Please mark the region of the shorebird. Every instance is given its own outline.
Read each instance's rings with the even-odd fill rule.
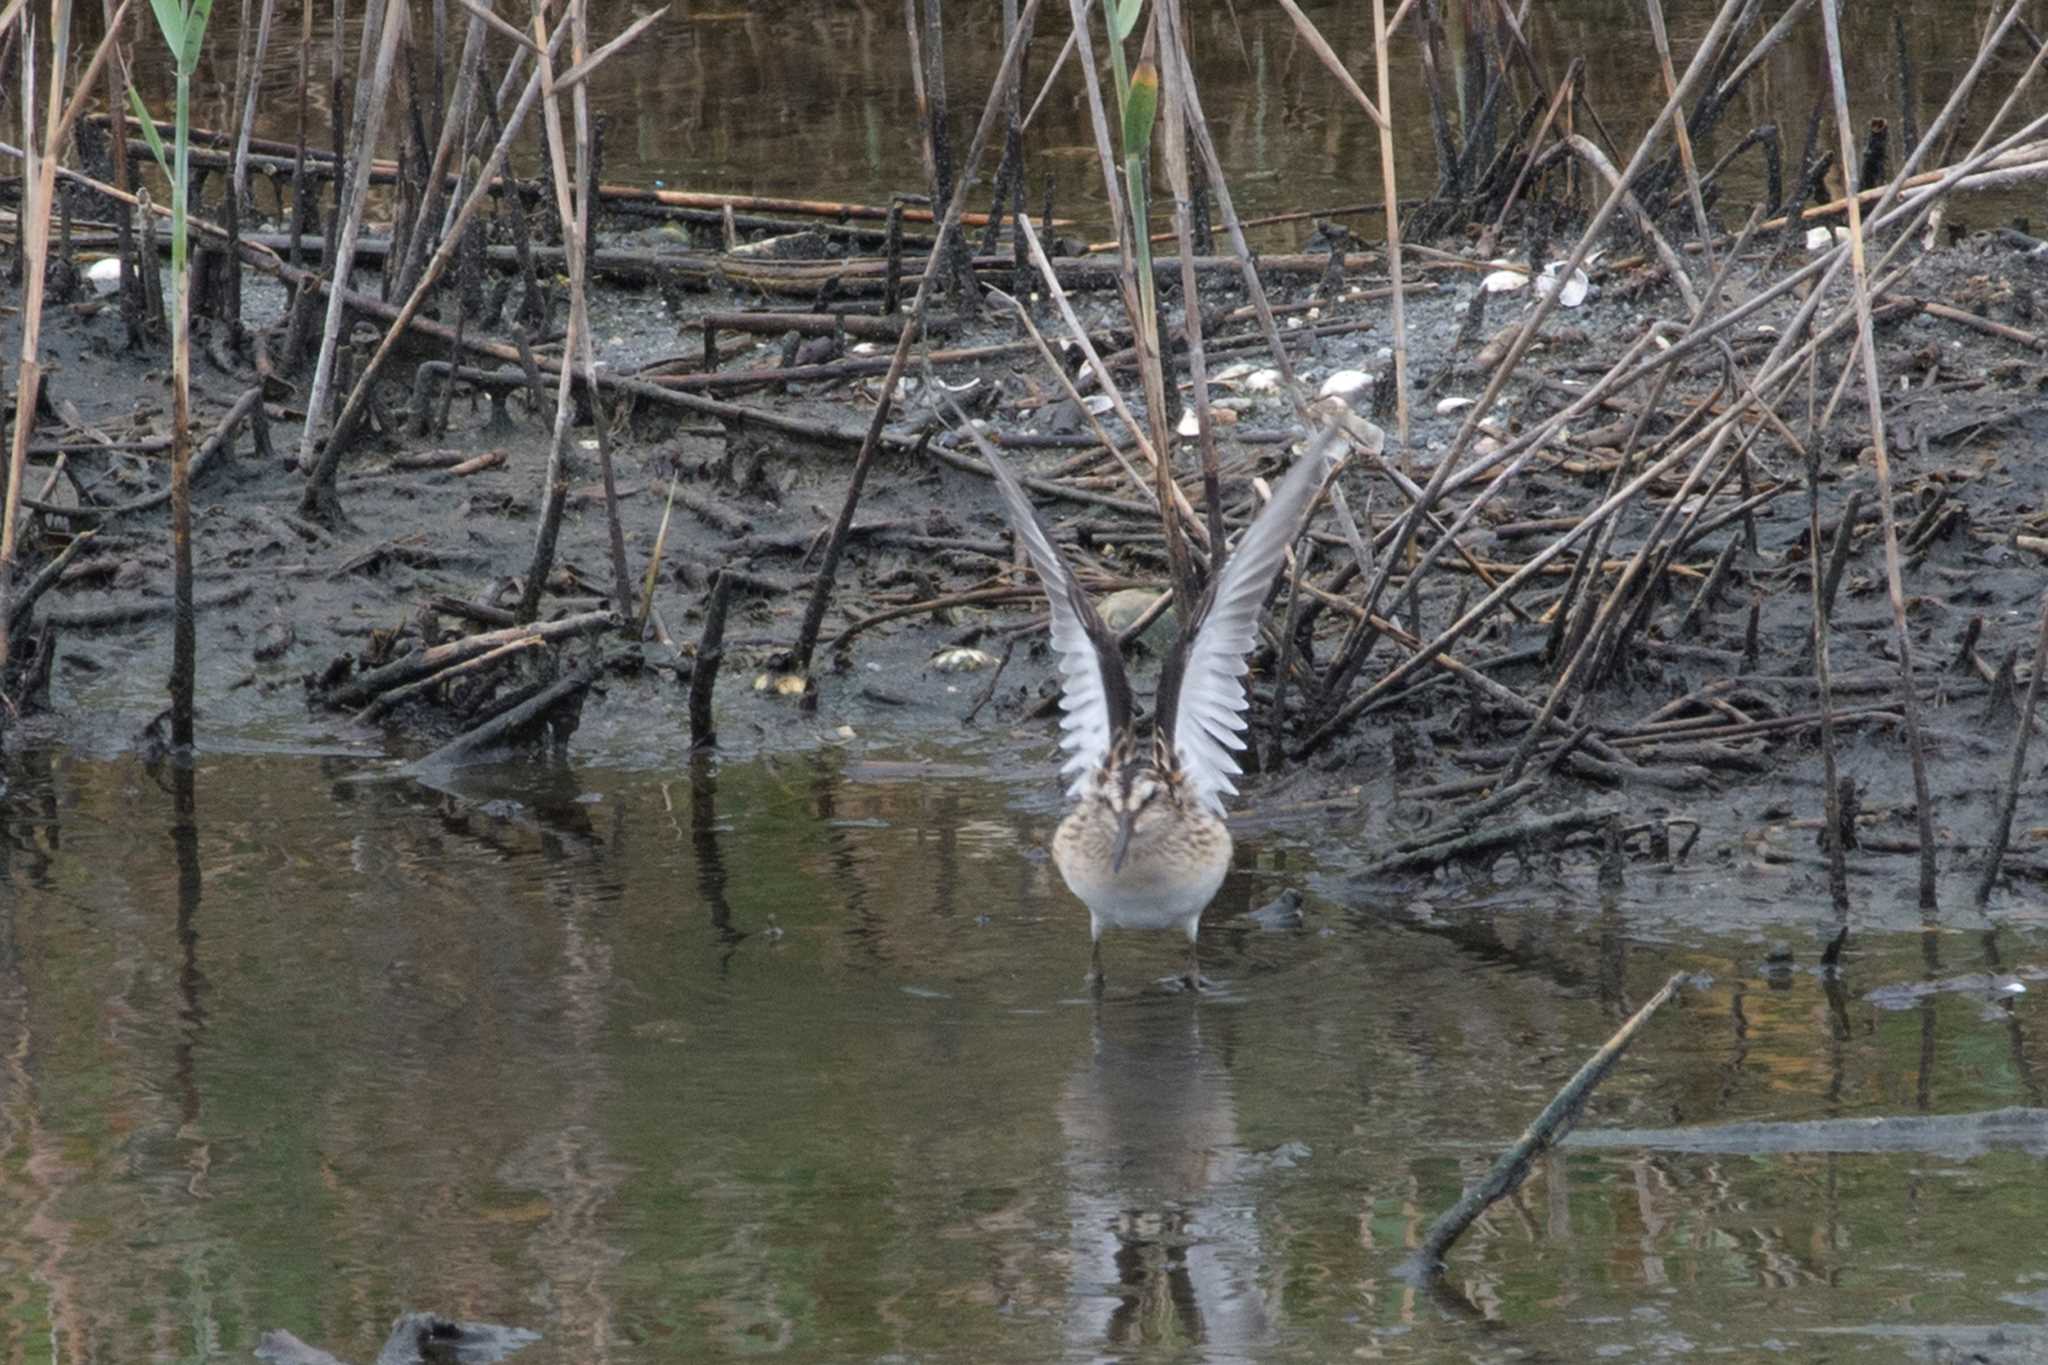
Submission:
[[[1221,886],[1233,852],[1223,804],[1241,770],[1231,753],[1244,748],[1247,701],[1243,681],[1267,590],[1345,442],[1325,431],[1282,479],[1193,610],[1182,612],[1182,627],[1162,666],[1149,735],[1140,735],[1133,696],[1116,640],[1037,520],[1023,490],[995,450],[977,437],[1001,494],[1004,510],[1040,578],[1051,608],[1051,641],[1062,677],[1062,776],[1072,778],[1067,794],[1078,802],[1057,828],[1051,854],[1066,884],[1091,913],[1091,959],[1088,984],[1102,986],[1101,934],[1105,928],[1184,931],[1188,946],[1186,985],[1200,989],[1197,936],[1200,917]]]

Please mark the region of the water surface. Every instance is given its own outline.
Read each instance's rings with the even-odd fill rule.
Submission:
[[[1111,939],[1109,998],[1085,996],[1086,922],[1045,861],[1052,785],[998,743],[960,751],[834,748],[809,756],[631,771],[573,762],[477,770],[435,789],[355,760],[230,754],[202,759],[182,821],[176,782],[134,760],[31,752],[8,765],[0,816],[1,1283],[7,1360],[238,1360],[270,1326],[364,1361],[403,1306],[538,1328],[534,1362],[712,1359],[1337,1359],[1674,1358],[1701,1350],[1879,1359],[1992,1330],[2048,1350],[2048,1271],[2015,1250],[2048,1235],[2038,1158],[2021,1154],[1734,1157],[1628,1149],[1555,1155],[1459,1244],[1444,1297],[1419,1292],[1390,1274],[1405,1249],[1628,1011],[1675,969],[1699,974],[1595,1099],[1588,1125],[1652,1126],[2038,1106],[2039,990],[2011,991],[2047,961],[2036,919],[1861,936],[1839,984],[1821,977],[1803,930],[1786,932],[1797,961],[1769,964],[1767,935],[1714,927],[1742,883],[1712,869],[1641,878],[1617,898],[1571,864],[1475,895],[1351,891],[1318,871],[1318,827],[1248,833],[1202,945],[1218,991],[1198,1000],[1153,985],[1179,958],[1166,937]],[[1294,884],[1313,891],[1301,933],[1261,933],[1223,919]],[[1787,924],[1820,905],[1808,888],[1777,886]]]
[[[881,203],[894,193],[928,190],[902,5],[786,0],[673,0],[664,18],[599,70],[592,83],[592,108],[605,118],[603,173],[608,180],[676,188]],[[1277,5],[1203,2],[1186,6],[1203,106],[1241,214],[1371,207],[1342,220],[1372,236],[1382,196],[1379,135]],[[1588,132],[1622,165],[1665,95],[1641,0],[1545,0],[1532,8],[1528,34],[1545,87],[1554,89],[1574,57],[1584,57]],[[1904,36],[1914,83],[1913,124],[1926,127],[1969,62],[1993,11],[2004,7],[1970,0],[1901,0],[1889,5],[1846,5],[1843,26],[1853,119],[1886,118],[1904,135],[1898,36]],[[1055,211],[1098,233],[1106,219],[1106,194],[1084,91],[1071,63],[1045,97],[1027,135],[1029,208],[1042,209],[1049,184]],[[1708,165],[1756,126],[1781,125],[1787,164],[1796,164],[1813,100],[1826,89],[1820,29],[1803,23],[1753,74],[1700,150]],[[1003,36],[996,4],[947,5],[944,43],[955,158],[963,153],[999,64]],[[1423,72],[1413,35],[1404,29],[1390,62],[1398,179],[1404,199],[1434,191],[1439,170]],[[1300,7],[1365,89],[1376,91],[1372,7],[1361,0],[1304,0]],[[288,24],[265,67],[258,120],[266,136],[295,137],[301,97],[295,29]],[[226,127],[235,33],[232,14],[219,10],[195,120]],[[1044,4],[1026,78],[1035,101],[1070,30],[1065,4]],[[1680,71],[1720,8],[1716,0],[1663,0]],[[328,28],[317,32],[306,104],[314,145],[327,146]],[[1730,174],[1726,211],[1737,226],[1764,183],[1753,152]],[[644,6],[596,0],[591,27],[600,38],[624,29]],[[2028,55],[2016,44],[1991,66],[1986,88],[2002,92],[2021,76]],[[144,76],[165,108],[170,86],[143,51]],[[1771,0],[1742,46],[1753,44],[1786,6]],[[1305,221],[1261,240],[1290,247],[1313,226]],[[1444,95],[1454,129],[1462,118],[1454,84]],[[360,6],[350,6],[349,49],[360,36]],[[460,48],[460,10],[451,10],[451,48]],[[431,8],[418,7],[415,27],[432,33]]]

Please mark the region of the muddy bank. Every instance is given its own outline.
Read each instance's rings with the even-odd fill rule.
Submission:
[[[729,592],[714,717],[725,753],[987,735],[1023,782],[1043,775],[1053,683],[1033,581],[1016,573],[1007,537],[950,404],[977,415],[1022,473],[1099,596],[1167,586],[1159,520],[1094,431],[1087,374],[1078,408],[1004,309],[945,322],[938,356],[907,379],[855,518],[806,689],[790,657],[878,384],[863,321],[745,320],[750,291],[606,287],[592,307],[596,329],[647,383],[711,397],[686,410],[645,400],[608,409],[631,614],[658,539],[662,542],[645,636],[602,615],[620,607],[589,424],[540,615],[558,635],[437,679],[391,662],[511,625],[541,506],[549,410],[516,372],[460,375],[441,430],[416,430],[449,395],[429,363],[382,393],[389,428],[348,455],[338,484],[341,517],[324,524],[304,514],[291,391],[264,396],[268,451],[252,431],[251,374],[196,371],[197,425],[235,430],[201,461],[195,490],[201,729],[207,745],[328,745],[413,759],[505,705],[578,673],[595,685],[554,739],[628,764],[670,764],[689,743],[687,694],[711,583],[724,572]],[[1399,883],[1458,869],[1508,877],[1531,857],[1594,858],[1617,814],[1624,857],[1652,867],[1705,859],[1788,886],[1822,875],[1807,493],[1787,432],[1818,451],[1821,541],[1838,586],[1830,652],[1842,775],[1857,784],[1852,876],[1876,885],[1910,872],[1916,840],[1868,430],[1845,407],[1815,435],[1780,423],[1746,460],[1687,488],[1677,514],[1693,524],[1603,675],[1556,718],[1557,738],[1523,745],[1556,671],[1556,609],[1583,554],[1562,553],[1440,661],[1355,716],[1344,707],[1604,498],[1639,409],[1621,397],[1568,424],[1414,581],[1392,576],[1378,642],[1337,694],[1324,689],[1356,621],[1357,546],[1338,518],[1318,520],[1287,645],[1275,631],[1255,668],[1254,737],[1269,772],[1249,787],[1243,819],[1325,821],[1362,863]],[[2043,473],[2027,456],[2040,424],[2043,343],[2025,328],[2040,267],[2008,240],[1990,234],[1924,257],[1877,307],[1906,598],[1944,878],[1960,887],[1980,854],[2016,725],[2041,588]],[[159,360],[125,349],[119,316],[85,301],[51,314],[51,413],[31,450],[34,564],[67,558],[34,612],[54,651],[47,686],[9,742],[129,743],[159,711],[168,627]],[[1431,261],[1407,292],[1416,401],[1409,457],[1356,457],[1342,480],[1357,532],[1380,551],[1485,383],[1476,354],[1527,296],[1483,293],[1477,269]],[[1353,385],[1354,418],[1372,417],[1390,342],[1380,258],[1356,252],[1315,273],[1284,267],[1266,276],[1291,368],[1312,388]],[[1584,306],[1560,313],[1484,428],[1496,447],[1563,408],[1677,302],[1645,269],[1595,269]],[[1217,271],[1203,287],[1230,519],[1302,430],[1236,279]],[[1718,353],[1681,364],[1636,440],[1653,452],[1726,401],[1728,373]],[[1616,520],[1593,585],[1613,583],[1681,488],[1676,467]],[[1076,265],[1078,313],[1115,369],[1117,310]],[[1791,297],[1727,339],[1737,368],[1792,320]],[[2022,790],[2021,831],[2041,794],[2036,761]],[[1284,647],[1289,675],[1276,732],[1273,682]],[[2048,869],[2022,836],[2014,875]],[[838,256],[799,241],[788,269]],[[1845,342],[1823,352],[1821,373],[1839,373]]]

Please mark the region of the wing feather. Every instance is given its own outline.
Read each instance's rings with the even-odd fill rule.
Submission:
[[[1116,639],[1067,568],[1033,512],[1026,493],[994,449],[970,427],[995,478],[1006,515],[1045,587],[1051,613],[1050,642],[1055,652],[1062,681],[1061,745],[1067,756],[1061,768],[1062,778],[1069,778],[1068,795],[1079,796],[1092,773],[1104,765],[1116,737],[1132,723],[1132,699]]]
[[[1186,781],[1196,797],[1221,815],[1224,796],[1237,793],[1231,779],[1242,772],[1232,753],[1243,749],[1248,704],[1243,679],[1255,638],[1262,603],[1287,550],[1300,531],[1315,496],[1348,447],[1340,435],[1326,429],[1277,484],[1268,503],[1245,532],[1185,630],[1161,682],[1157,713],[1172,724],[1169,733]]]

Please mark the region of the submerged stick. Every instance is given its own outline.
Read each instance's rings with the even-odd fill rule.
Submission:
[[[1412,1282],[1429,1282],[1443,1274],[1443,1257],[1453,1243],[1484,1210],[1519,1187],[1534,1160],[1567,1132],[1595,1088],[1602,1082],[1652,1015],[1676,994],[1687,974],[1676,973],[1588,1059],[1509,1149],[1500,1156],[1485,1178],[1466,1192],[1454,1206],[1433,1223],[1415,1252],[1397,1272]]]
[[[594,664],[572,672],[524,702],[462,734],[413,764],[411,770],[415,772],[438,768],[512,741],[523,731],[542,722],[556,707],[575,702],[580,706],[581,697],[596,680],[599,671]]]

